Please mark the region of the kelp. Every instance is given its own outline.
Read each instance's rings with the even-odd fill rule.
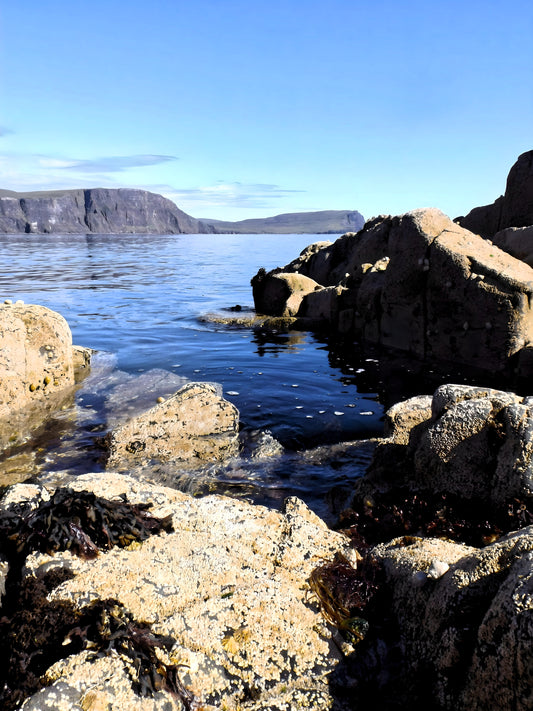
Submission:
[[[180,681],[177,667],[162,660],[162,652],[169,652],[174,643],[174,639],[153,633],[147,623],[136,621],[117,600],[99,600],[79,609],[67,601],[48,601],[47,593],[71,574],[60,568],[43,577],[21,576],[25,559],[33,551],[51,553],[68,550],[81,557],[90,559],[115,546],[128,547],[163,531],[173,531],[171,517],[157,518],[148,513],[151,504],[130,504],[124,495],[119,501],[106,500],[86,491],[76,492],[69,488],[58,488],[48,501],[13,503],[0,512],[0,549],[10,563],[0,622],[0,708],[9,711],[18,707],[23,700],[47,684],[45,672],[56,661],[85,650],[90,650],[89,660],[106,655],[118,655],[123,661],[135,692],[142,696],[150,696],[163,688],[178,697],[186,710],[192,708],[193,698]]]
[[[47,685],[46,670],[59,659],[90,649],[89,661],[104,656],[112,655],[121,657],[134,689],[139,696],[151,696],[164,689],[180,699],[185,709],[192,709],[193,698],[180,681],[177,667],[162,660],[157,650],[169,652],[174,643],[174,639],[153,633],[148,624],[136,621],[118,601],[110,599],[97,601],[79,609],[70,601],[48,601],[46,595],[50,581],[29,577],[21,585],[19,591],[20,596],[18,608],[0,620],[0,707],[6,711],[17,708],[23,700]]]
[[[83,558],[95,558],[100,550],[107,550],[115,546],[126,547],[136,541],[144,541],[148,536],[165,531],[172,531],[171,517],[157,518],[148,513],[151,504],[130,504],[125,496],[118,501],[97,497],[94,493],[85,491],[77,492],[66,487],[57,489],[48,501],[42,502],[36,507],[30,502],[12,503],[0,513],[0,548],[9,558],[13,555],[25,557],[33,551],[52,553],[59,551],[69,550]]]
[[[351,536],[357,546],[362,547],[386,541],[396,537],[407,535],[444,538],[480,547],[490,544],[507,532],[519,529],[533,523],[533,509],[530,503],[516,499],[509,502],[504,510],[493,510],[484,502],[461,497],[449,493],[425,491],[412,492],[406,488],[397,488],[387,492],[355,498],[350,508],[342,512],[336,527]]]
[[[369,629],[369,623],[365,612],[374,599],[380,588],[380,568],[374,560],[365,556],[361,557],[355,569],[345,556],[338,552],[332,561],[327,562],[313,570],[308,580],[311,590],[316,594],[324,617],[341,631],[350,643],[355,644],[362,640],[366,635]]]

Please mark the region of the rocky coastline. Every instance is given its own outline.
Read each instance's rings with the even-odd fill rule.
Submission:
[[[354,709],[358,708],[527,711],[533,704],[533,396],[526,388],[533,374],[533,269],[520,256],[507,253],[497,235],[475,234],[433,208],[369,220],[359,232],[311,246],[289,265],[251,279],[259,324],[324,329],[400,353],[423,362],[450,361],[491,374],[504,383],[518,375],[526,385],[521,395],[504,388],[444,383],[431,394],[397,402],[387,412],[384,431],[366,475],[360,479],[333,531],[296,497],[288,497],[281,512],[220,496],[195,497],[130,475],[147,461],[177,459],[193,471],[225,457],[238,457],[239,413],[214,383],[190,383],[143,414],[118,425],[101,443],[107,471],[79,476],[67,486],[52,490],[32,481],[6,486],[0,503],[1,705],[6,709],[77,711],[204,709]],[[7,303],[0,306],[1,451],[8,453],[71,395],[90,366],[90,350],[73,347],[69,327],[61,316],[41,307]],[[526,204],[520,214],[533,210],[527,186],[533,184],[533,151],[520,157],[515,172]],[[530,225],[497,224],[500,230],[530,230]],[[514,178],[508,182],[505,204],[513,204]]]

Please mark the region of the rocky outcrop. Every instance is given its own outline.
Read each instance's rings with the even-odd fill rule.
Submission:
[[[436,539],[397,539],[376,547],[371,554],[383,565],[392,596],[392,607],[399,626],[402,650],[405,656],[406,697],[417,707],[456,711],[498,711],[502,709],[529,710],[533,703],[533,666],[531,662],[531,641],[533,637],[533,526],[504,537],[497,542],[482,549]]]
[[[146,485],[125,475],[107,474],[78,476],[72,487],[79,491],[93,491],[106,499],[118,500],[124,495],[134,503],[153,502],[151,514],[158,517],[172,516],[173,532],[153,536],[131,549],[114,548],[92,560],[82,560],[68,553],[33,554],[26,560],[25,573],[38,579],[58,571],[67,573],[56,577],[56,586],[48,594],[49,601],[82,607],[90,600],[115,600],[137,619],[149,624],[153,632],[172,639],[167,661],[178,666],[179,677],[203,708],[254,709],[289,708],[344,709],[332,699],[327,676],[342,658],[306,582],[313,568],[338,551],[347,551],[347,537],[332,531],[296,497],[287,500],[283,513],[218,496],[195,499],[174,490]],[[133,692],[127,660],[118,654],[95,656],[88,650],[59,661],[44,672],[49,686],[25,702],[24,710],[107,709],[111,711],[181,709],[180,701],[163,690],[144,700]],[[28,486],[11,489],[9,501],[28,497]]]
[[[421,209],[396,217],[378,217],[368,222],[360,232],[346,234],[330,245],[310,248],[291,264],[266,274],[259,272],[252,280],[257,311],[275,316],[290,312],[311,324],[319,322],[334,332],[352,336],[358,340],[404,351],[423,360],[451,361],[493,371],[511,370],[515,365],[511,360],[533,341],[533,314],[530,303],[533,292],[533,271],[530,267],[456,224],[437,209]],[[304,294],[297,311],[287,306],[293,297],[288,289],[285,303],[282,298],[271,299],[267,290],[276,278],[287,282],[286,274],[294,272],[312,279],[324,288],[315,287]]]
[[[507,252],[516,258],[526,262],[528,265],[533,267],[533,226],[527,227],[510,227],[496,233],[492,239],[492,242],[501,249]]]
[[[439,387],[431,398],[417,397],[394,406],[387,414],[387,437],[376,448],[373,461],[364,478],[358,482],[358,495],[408,486],[409,490],[441,492],[472,500],[486,507],[488,511],[505,513],[508,504],[514,500],[533,502],[533,399],[498,390],[470,386],[449,384]]]
[[[210,219],[201,220],[206,224],[211,226],[216,233],[223,234],[293,234],[297,233],[324,234],[336,234],[343,233],[349,230],[358,230],[364,225],[364,217],[357,211],[330,210],[311,212],[287,213],[267,218],[253,219],[232,222]]]
[[[519,156],[509,173],[505,193],[490,205],[474,208],[468,215],[456,218],[458,223],[469,230],[485,237],[491,237],[499,231],[509,227],[525,227],[533,225],[533,151],[529,151]]]
[[[188,383],[169,398],[112,430],[105,440],[107,468],[122,469],[152,461],[166,462],[170,461],[181,462],[193,467],[222,460],[237,453],[239,414],[234,405],[222,397],[221,388],[209,383]]]
[[[96,233],[113,234],[130,233],[153,234],[169,234],[211,232],[211,228],[178,209],[174,203],[160,195],[141,190],[93,188],[95,189],[26,193],[12,193],[0,195],[0,233],[49,233],[72,234]]]
[[[14,304],[8,303],[0,304],[0,339],[2,346],[0,350],[0,420],[4,421],[15,413],[31,406],[53,403],[75,385],[75,372],[77,368],[86,366],[90,359],[90,350],[72,346],[71,331],[65,319],[59,314],[45,307],[37,305],[26,305],[20,302]]]

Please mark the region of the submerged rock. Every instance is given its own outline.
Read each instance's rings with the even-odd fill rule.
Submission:
[[[106,449],[106,466],[110,469],[125,469],[132,465],[152,461],[166,462],[171,461],[186,462],[188,466],[198,466],[222,460],[237,453],[239,414],[236,407],[222,397],[220,387],[210,383],[188,383],[169,398],[147,411],[112,430],[103,443]]]

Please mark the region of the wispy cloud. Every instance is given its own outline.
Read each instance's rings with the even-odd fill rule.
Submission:
[[[139,154],[128,156],[108,156],[95,159],[77,160],[72,160],[66,161],[61,167],[65,169],[91,173],[96,172],[121,172],[133,168],[157,165],[178,160],[175,156],[152,154]]]
[[[196,209],[220,207],[269,208],[272,200],[281,199],[297,193],[302,193],[307,191],[294,189],[286,189],[274,184],[259,183],[249,184],[238,182],[227,183],[222,181],[214,185],[202,187],[178,189],[168,187],[161,190],[165,195],[178,204],[191,203],[195,204]]]
[[[14,133],[12,130],[6,127],[2,126],[0,126],[0,137],[12,134]]]

